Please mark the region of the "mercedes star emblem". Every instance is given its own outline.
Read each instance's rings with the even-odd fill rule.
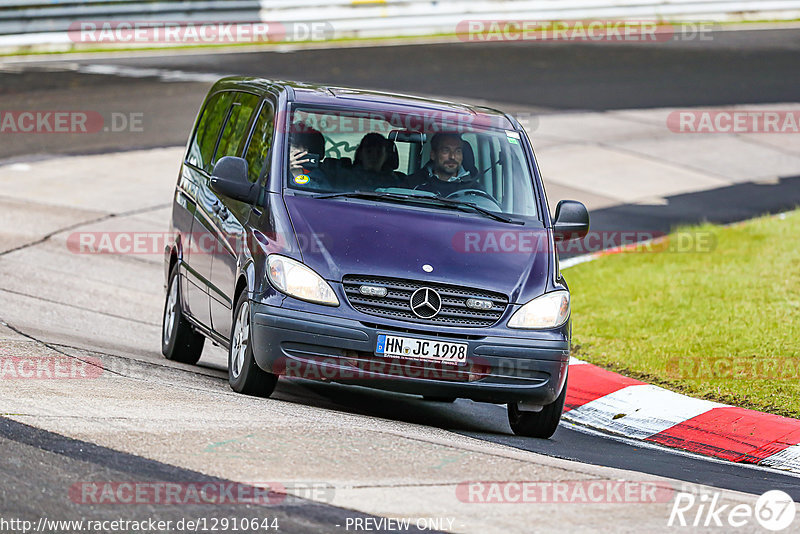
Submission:
[[[410,306],[413,313],[420,318],[427,319],[432,318],[438,314],[442,305],[442,301],[440,295],[434,290],[430,288],[424,287],[415,291],[412,295],[410,301]]]

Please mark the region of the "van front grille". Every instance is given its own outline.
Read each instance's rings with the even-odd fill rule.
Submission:
[[[467,327],[486,327],[494,325],[504,313],[508,304],[508,298],[503,294],[482,290],[422,281],[358,275],[348,275],[343,278],[343,286],[349,302],[354,309],[367,314],[417,323]],[[441,298],[441,310],[432,318],[420,318],[411,310],[411,295],[420,288],[429,288],[435,290]],[[386,289],[386,296],[369,296],[362,294],[360,289],[363,285]],[[468,298],[491,302],[491,308],[483,310],[467,307]]]

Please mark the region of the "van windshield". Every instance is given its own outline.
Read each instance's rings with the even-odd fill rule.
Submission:
[[[535,218],[537,214],[533,182],[519,133],[494,126],[492,117],[430,111],[407,114],[295,107],[290,115],[287,186],[292,189],[319,193],[382,192],[439,197],[472,204],[493,212]]]

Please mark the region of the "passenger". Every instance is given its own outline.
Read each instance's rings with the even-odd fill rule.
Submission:
[[[355,153],[353,166],[350,170],[350,184],[353,190],[372,190],[382,187],[391,187],[396,185],[397,179],[392,173],[390,168],[390,148],[389,141],[379,133],[372,132],[365,135],[360,142]]]
[[[365,170],[375,172],[383,171],[383,167],[388,158],[388,151],[387,140],[379,133],[372,132],[365,135],[360,142],[356,150],[354,158],[354,165],[360,166]]]
[[[289,166],[291,186],[309,190],[326,191],[332,190],[329,180],[320,167],[321,161],[325,153],[325,139],[321,132],[301,124],[296,124],[292,127],[298,129],[290,134],[290,145]],[[311,155],[314,159],[313,163]]]
[[[446,197],[458,191],[468,189],[483,189],[477,181],[475,168],[468,169],[464,168],[464,147],[465,143],[457,133],[436,133],[431,140],[431,146],[430,161],[420,169],[410,176],[410,182],[416,185],[415,189],[434,193],[440,196]]]

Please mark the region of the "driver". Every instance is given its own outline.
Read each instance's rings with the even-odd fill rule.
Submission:
[[[463,167],[464,158],[463,147],[464,142],[458,134],[452,133],[436,133],[431,140],[431,146],[430,161],[410,177],[411,183],[418,183],[415,189],[434,193],[442,197],[446,197],[458,191],[468,189],[483,189],[479,184],[476,177]]]

